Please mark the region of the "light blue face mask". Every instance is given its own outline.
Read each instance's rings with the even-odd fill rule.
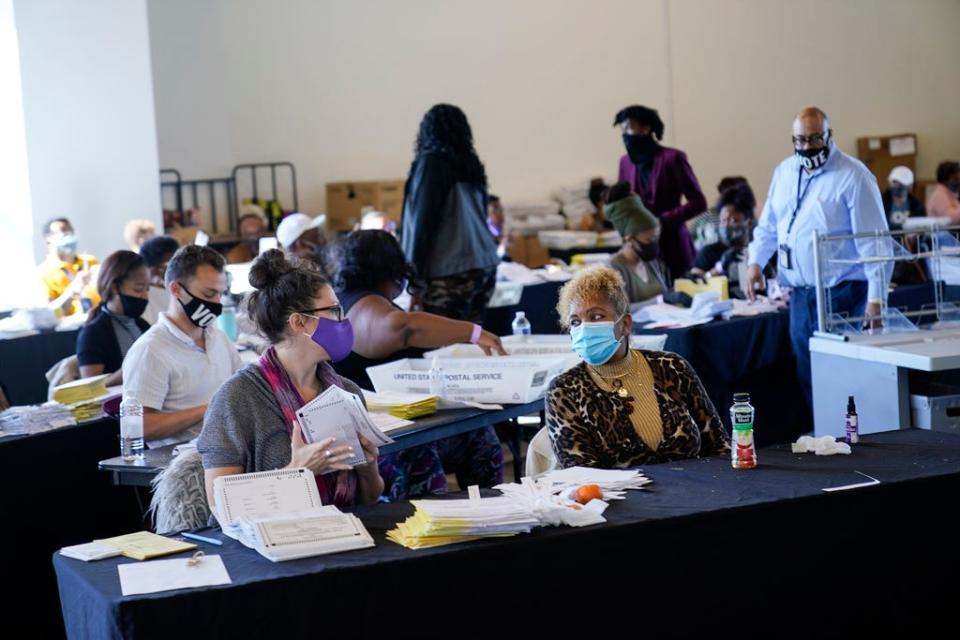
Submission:
[[[69,257],[77,255],[78,242],[76,236],[72,234],[64,234],[54,240],[54,243],[60,255]]]
[[[594,366],[601,365],[609,361],[616,352],[620,345],[620,339],[615,338],[614,329],[618,321],[585,322],[573,327],[570,332],[572,340],[572,349],[587,363]]]

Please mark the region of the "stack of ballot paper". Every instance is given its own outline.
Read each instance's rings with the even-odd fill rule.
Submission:
[[[34,434],[76,424],[77,422],[70,413],[68,408],[58,404],[51,403],[40,406],[17,406],[9,408],[0,413],[0,436]]]
[[[436,395],[409,393],[394,391],[373,392],[364,390],[364,396],[369,410],[373,412],[385,412],[400,418],[411,419],[436,413],[439,399]]]
[[[308,469],[298,468],[217,477],[214,483],[214,511],[224,533],[275,562],[374,546],[374,541],[356,515],[342,513],[334,505],[322,506],[314,475]]]
[[[58,386],[54,388],[52,399],[60,404],[71,405],[88,401],[108,395],[108,391],[105,384],[108,374],[104,374],[81,379]]]
[[[376,426],[382,432],[387,434],[394,430],[413,425],[413,421],[386,413],[380,412],[369,412],[368,417]]]
[[[353,466],[366,463],[366,458],[357,434],[362,434],[378,447],[393,443],[393,439],[383,433],[370,418],[360,398],[336,386],[330,386],[324,392],[302,407],[296,412],[305,440],[309,443],[316,443],[328,438],[334,438],[333,446],[350,445],[353,449],[353,457],[341,462]]]
[[[536,516],[541,526],[565,526],[582,527],[606,522],[603,514],[609,504],[603,500],[595,499],[581,506],[572,496],[554,494],[550,487],[538,484],[531,477],[523,477],[521,483],[508,483],[495,486],[504,495],[524,506]]]
[[[66,557],[81,560],[87,562],[94,560],[98,560],[121,555],[121,551],[115,546],[96,541],[88,543],[64,547],[60,549],[60,554]]]
[[[387,532],[387,538],[396,543],[411,549],[423,548],[493,537],[504,537],[528,532],[540,524],[538,519],[520,503],[506,496],[499,497],[440,500],[411,500],[416,510],[413,516],[397,524],[397,528]]]
[[[587,484],[597,484],[603,493],[604,500],[621,499],[625,496],[625,491],[631,489],[641,489],[652,482],[637,469],[601,469],[576,466],[550,471],[537,479],[537,485],[555,494],[561,494]]]
[[[471,498],[465,499],[437,500],[414,500],[415,514],[386,533],[388,539],[407,548],[416,549],[468,541],[489,537],[502,537],[525,533],[538,526],[586,526],[606,522],[603,516],[608,500],[624,498],[625,490],[642,488],[652,481],[636,470],[613,470],[573,467],[547,473],[536,481],[531,478],[523,478],[521,483],[505,483],[494,487],[502,492],[501,496],[481,499],[476,487],[470,487]],[[582,506],[574,500],[573,491],[585,484],[598,484],[603,494],[603,500],[594,499]]]
[[[70,405],[68,408],[72,417],[78,422],[84,422],[98,418],[103,415],[103,400],[96,399],[91,401],[81,402]]]
[[[97,396],[88,400],[83,400],[67,406],[73,418],[78,422],[83,422],[102,417],[104,414],[104,403],[112,399],[122,396],[122,387],[117,386],[113,387],[106,387],[103,395]]]

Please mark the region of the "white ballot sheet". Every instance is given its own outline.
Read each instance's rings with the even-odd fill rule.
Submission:
[[[353,457],[343,462],[352,466],[365,463],[366,459],[357,434],[361,433],[379,447],[394,442],[391,438],[384,434],[370,421],[361,400],[356,396],[336,386],[332,386],[296,412],[307,443],[316,443],[332,436],[335,440],[332,446],[350,445],[354,452]]]
[[[217,517],[226,534],[228,524],[233,523],[244,517],[251,518],[268,516],[278,513],[315,509],[322,506],[314,475],[308,469],[298,468],[217,477],[214,484],[215,508]]]
[[[196,563],[190,564],[187,557],[121,564],[117,567],[123,596],[142,594],[178,589],[230,584],[231,580],[219,555],[202,556]]]
[[[369,412],[368,415],[371,420],[377,427],[380,431],[386,434],[391,431],[416,424],[413,421],[391,415],[392,414],[381,412]]]
[[[351,514],[335,514],[293,519],[256,522],[257,551],[272,561],[281,561],[374,546],[374,542],[359,519]]]

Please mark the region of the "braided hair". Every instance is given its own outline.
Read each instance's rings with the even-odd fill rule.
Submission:
[[[427,153],[434,153],[443,156],[451,161],[460,179],[486,188],[487,184],[485,169],[475,150],[472,132],[466,116],[460,108],[447,104],[437,104],[430,108],[421,120],[415,146],[415,153],[417,157]]]

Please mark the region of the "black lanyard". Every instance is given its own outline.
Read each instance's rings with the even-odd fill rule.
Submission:
[[[797,195],[797,200],[796,207],[792,215],[787,231],[787,236],[789,236],[796,219],[799,210],[813,180],[818,174],[811,175],[802,192],[800,190],[804,168],[802,166],[798,172]]]

